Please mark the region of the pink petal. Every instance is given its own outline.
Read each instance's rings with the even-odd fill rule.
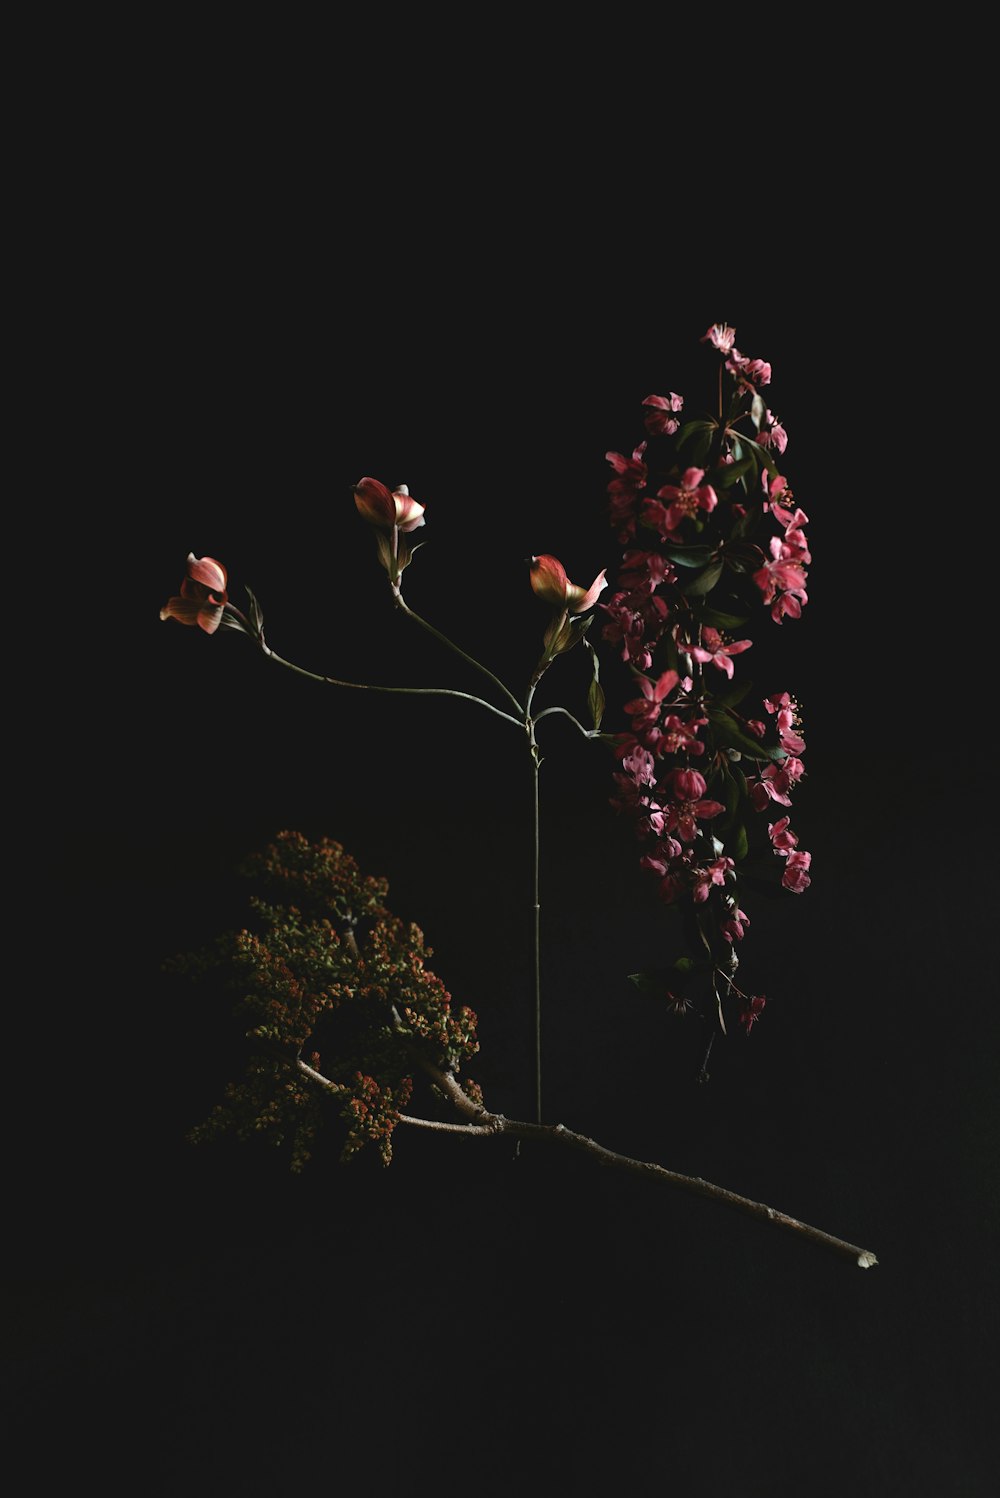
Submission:
[[[584,591],[580,586],[567,582],[565,597],[571,613],[578,614],[585,612],[595,604],[600,593],[608,586],[606,578],[606,569],[602,569],[588,590]]]
[[[199,610],[196,621],[203,631],[209,634],[214,634],[218,628],[223,616],[224,610],[223,605],[205,605]]]
[[[711,819],[725,811],[725,806],[721,803],[710,799],[708,800],[699,800],[695,805],[695,813],[698,819]]]
[[[204,585],[213,593],[224,594],[228,583],[226,569],[218,562],[211,557],[197,558],[190,552],[187,559],[187,573],[189,578]]]
[[[530,559],[530,581],[535,594],[554,607],[563,607],[567,597],[568,579],[565,570],[560,562],[551,555],[544,554]]]
[[[387,529],[396,524],[397,510],[395,498],[381,482],[370,477],[364,477],[353,487],[358,512],[371,524]]]
[[[199,615],[203,606],[202,601],[175,596],[168,600],[167,604],[160,610],[160,620],[166,620],[172,618],[181,624],[194,626],[199,623]]]

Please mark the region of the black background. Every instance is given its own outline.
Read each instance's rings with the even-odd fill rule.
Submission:
[[[991,755],[971,706],[980,666],[974,581],[949,556],[952,513],[968,499],[945,435],[966,389],[955,369],[975,301],[968,283],[941,270],[942,234],[908,191],[889,137],[823,159],[850,180],[842,199],[810,195],[810,173],[771,191],[652,189],[648,140],[568,142],[554,120],[530,147],[485,124],[468,167],[451,131],[376,145],[364,112],[339,116],[330,151],[298,152],[307,109],[276,138],[222,112],[201,131],[152,127],[87,164],[66,141],[65,219],[78,238],[61,284],[61,462],[81,496],[66,552],[71,622],[54,731],[66,754],[56,783],[63,918],[43,930],[59,1007],[35,1041],[14,1301],[12,1424],[46,1471],[64,1445],[103,1481],[158,1493],[290,1492],[302,1481],[634,1492],[676,1483],[685,1494],[985,1493],[995,1330],[995,1023],[991,998],[992,853],[970,828],[989,794]],[[802,701],[809,749],[793,822],[815,856],[805,897],[750,905],[742,974],[770,1002],[760,1027],[715,1048],[708,1086],[695,1084],[701,1033],[635,997],[623,975],[658,959],[664,920],[607,803],[609,760],[555,718],[544,723],[543,883],[546,1113],[621,1150],[726,1184],[874,1250],[881,1264],[870,1272],[711,1204],[608,1176],[584,1160],[400,1131],[392,1169],[322,1155],[300,1180],[260,1151],[184,1143],[239,1066],[239,1028],[224,999],[167,980],[160,962],[242,919],[241,857],[283,826],[336,837],[391,886],[391,908],[423,926],[449,989],[479,1012],[482,1055],[471,1069],[499,1111],[529,1114],[529,777],[517,732],[470,705],[339,693],[283,674],[229,632],[210,639],[157,618],[191,550],[226,562],[234,599],[254,587],[275,649],[306,666],[357,680],[480,689],[464,666],[396,614],[350,488],[363,473],[409,486],[428,514],[406,590],[412,605],[520,688],[535,661],[546,614],[528,588],[525,557],[553,551],[580,583],[618,558],[605,516],[606,449],[631,450],[647,393],[682,390],[691,414],[712,400],[716,356],[697,340],[717,318],[736,325],[740,349],[774,364],[770,401],[792,435],[783,466],[811,520],[811,600],[802,622],[758,629],[741,669]],[[578,651],[552,669],[539,699],[583,707],[586,662]],[[602,647],[611,728],[627,685],[610,646]]]

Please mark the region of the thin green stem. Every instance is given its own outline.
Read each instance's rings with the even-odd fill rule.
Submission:
[[[497,708],[483,699],[464,692],[448,689],[385,686],[347,681],[310,671],[280,656],[261,640],[260,648],[268,658],[299,675],[316,682],[351,689],[393,694],[422,695],[441,695],[471,701],[522,729],[524,725],[521,720]]]
[[[484,665],[464,651],[434,626],[424,619],[408,606],[399,590],[394,588],[395,603],[404,613],[465,661],[490,679],[521,714],[526,710],[509,688]]]
[[[542,1120],[542,1061],[541,1038],[541,965],[540,942],[540,828],[539,805],[539,779],[540,761],[534,741],[533,724],[531,733],[532,747],[533,793],[533,938],[534,960],[534,1017],[535,1039],[535,1108],[536,1122],[540,1124]]]
[[[550,706],[537,714],[533,720],[535,724],[548,715],[556,713],[567,716],[584,737],[589,739],[599,736],[599,730],[588,730],[566,709],[560,706]]]

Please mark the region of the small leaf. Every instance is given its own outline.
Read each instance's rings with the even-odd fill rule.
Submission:
[[[681,591],[688,597],[701,596],[711,591],[718,581],[723,569],[723,562],[719,561],[714,563],[685,585],[681,585]]]
[[[749,457],[724,465],[713,473],[713,484],[715,488],[727,489],[733,486],[755,467],[753,457]]]
[[[249,586],[244,586],[249,600],[249,609],[248,613],[251,624],[258,638],[262,638],[263,630],[263,614],[258,600]]]
[[[750,415],[755,427],[759,431],[766,414],[766,405],[759,393],[755,391],[750,408]]]
[[[713,702],[721,707],[734,707],[747,696],[753,685],[751,679],[743,683],[734,684],[714,695]]]
[[[761,467],[765,467],[772,477],[778,477],[778,469],[768,450],[764,448],[746,436],[744,440],[749,450],[756,458]]]
[[[709,545],[695,545],[681,546],[665,546],[664,553],[669,559],[687,567],[702,567],[715,555],[715,548]]]
[[[741,821],[737,825],[731,848],[731,855],[738,864],[747,857],[749,846],[748,834],[745,823]]]
[[[600,668],[599,658],[595,649],[589,642],[584,640],[586,647],[590,654],[592,663],[592,678],[588,690],[588,704],[592,717],[594,730],[599,729],[602,721],[606,703],[605,695],[599,680]]]
[[[701,622],[721,630],[731,630],[740,628],[747,623],[749,615],[740,615],[729,613],[704,604],[699,614],[699,618]]]
[[[718,423],[713,419],[698,418],[686,422],[681,425],[677,434],[677,444],[678,448],[682,447],[690,438],[698,434],[715,431]]]
[[[712,706],[708,708],[708,715],[717,742],[737,749],[752,758],[780,762],[787,757],[786,751],[777,744],[768,744],[753,737],[741,728],[725,709]]]

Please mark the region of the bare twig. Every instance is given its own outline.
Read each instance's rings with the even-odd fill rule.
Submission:
[[[505,1134],[516,1138],[564,1146],[586,1154],[600,1164],[711,1199],[749,1215],[785,1228],[812,1242],[822,1245],[866,1268],[874,1266],[878,1261],[873,1253],[764,1204],[697,1177],[688,1176],[654,1163],[642,1161],[610,1150],[588,1137],[569,1130],[563,1125],[544,1125],[508,1119],[476,1104],[464,1091],[454,1074],[437,1067],[411,1047],[414,1059],[469,1123],[448,1125],[401,1114],[400,1123],[472,1137],[487,1137]],[[299,1059],[297,1063],[300,1071],[321,1085],[339,1091],[338,1087]]]

